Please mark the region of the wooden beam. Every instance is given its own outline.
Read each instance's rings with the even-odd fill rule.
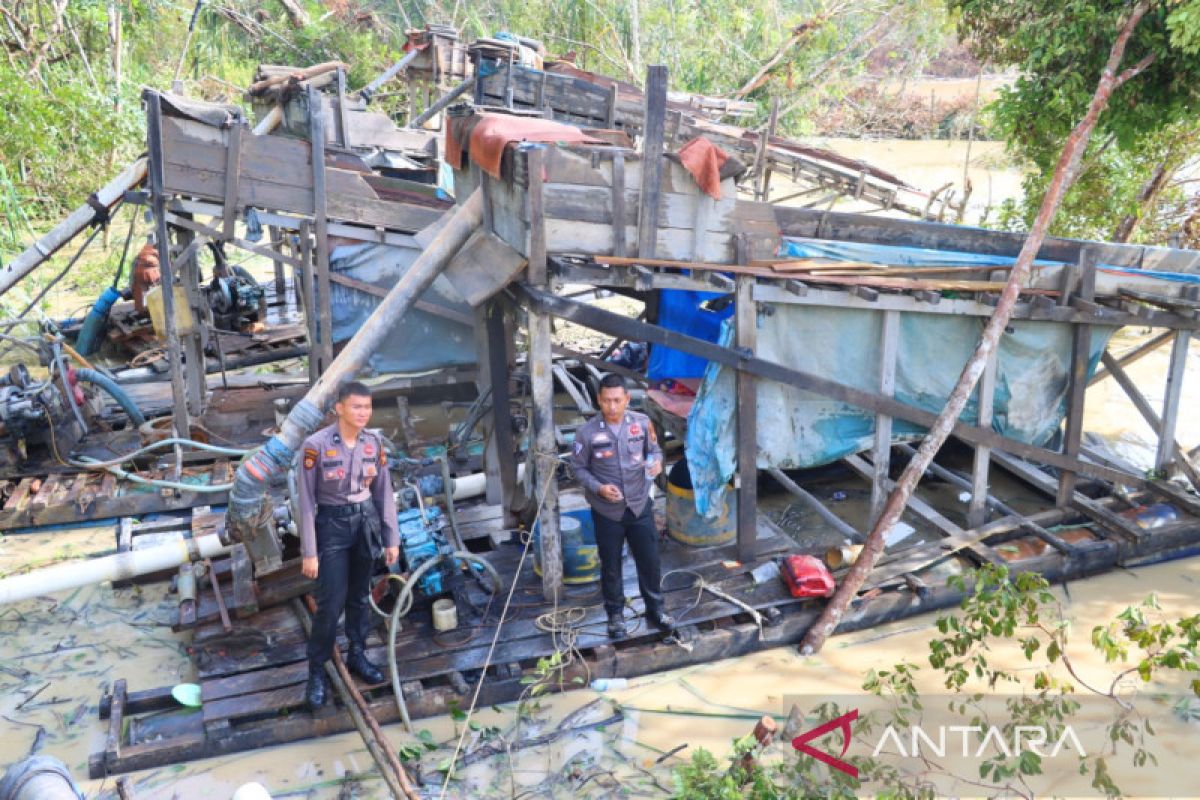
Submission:
[[[310,385],[315,384],[321,373],[319,361],[317,354],[319,338],[317,327],[317,313],[315,309],[315,290],[311,225],[307,220],[300,222],[299,234],[301,249],[301,279],[306,332],[309,346],[308,369]]]
[[[1101,356],[1102,363],[1107,367],[1108,372],[1124,391],[1139,412],[1154,431],[1162,430],[1162,421],[1136,384],[1119,363],[1120,362],[1106,351]],[[1192,463],[1186,452],[1176,439],[1173,443],[1173,458],[1187,476],[1194,487],[1200,491],[1200,473]]]
[[[613,254],[618,257],[625,257],[627,248],[626,239],[626,231],[624,223],[626,214],[625,207],[625,169],[624,154],[619,152],[613,154],[612,167],[612,213],[614,222],[613,227]]]
[[[1116,363],[1122,367],[1127,367],[1154,351],[1174,338],[1174,331],[1168,330],[1158,335],[1116,358]],[[1089,381],[1089,387],[1103,380],[1110,375],[1109,371],[1102,369],[1096,371]]]
[[[771,467],[766,470],[786,490],[804,502],[827,523],[847,539],[855,543],[862,543],[865,539],[864,535],[851,526],[831,511],[817,498],[794,482],[781,469]]]
[[[739,369],[736,380],[737,403],[736,407],[737,427],[736,451],[738,486],[737,530],[738,560],[747,564],[756,558],[757,522],[757,378],[752,374]],[[753,298],[754,277],[740,275],[737,279],[735,307],[735,337],[738,348],[744,352],[754,353],[757,337],[757,306]]]
[[[1172,459],[1175,445],[1175,434],[1187,364],[1187,356],[1191,335],[1188,331],[1178,331],[1175,335],[1167,375],[1161,425],[1157,431],[1159,438],[1155,462],[1156,469],[1163,470]]]
[[[172,269],[163,183],[164,168],[161,125],[161,101],[159,93],[148,90],[145,94],[147,125],[149,187],[156,224],[156,239],[162,278],[161,285],[168,361],[173,401],[173,420],[176,436],[186,439],[190,438],[190,424],[180,342],[177,327],[174,290],[174,273]],[[181,467],[181,454],[176,447],[176,474]]]
[[[483,329],[486,348],[486,361],[480,361],[481,371],[486,367],[492,395],[491,423],[488,429],[487,448],[485,452],[485,466],[489,486],[489,502],[499,502],[503,510],[503,523],[506,528],[516,527],[515,511],[519,506],[517,495],[517,449],[512,429],[510,376],[512,372],[513,327],[510,315],[506,313],[508,305],[503,297],[497,297],[482,306],[478,312],[483,318]],[[489,458],[494,459],[495,468],[489,467]]]
[[[551,315],[543,310],[531,310],[528,316],[529,338],[529,369],[531,388],[534,458],[533,503],[541,502],[541,511],[538,517],[543,594],[548,601],[557,601],[563,588],[562,555],[559,529],[557,483],[554,477],[557,466],[558,450],[554,417],[554,392]],[[535,147],[528,150],[529,184],[527,195],[530,236],[528,274],[531,285],[546,287],[548,278],[542,187],[544,149]]]
[[[1078,459],[1084,419],[1084,411],[1091,346],[1091,327],[1086,324],[1075,324],[1072,331],[1072,351],[1063,450],[1066,457]],[[1091,302],[1095,295],[1096,262],[1094,251],[1084,247],[1077,262],[1070,271],[1064,271],[1062,292],[1059,298],[1061,304],[1070,301],[1070,295],[1076,292],[1080,300]],[[1057,505],[1066,507],[1075,491],[1076,475],[1072,470],[1064,470],[1060,473]]]
[[[988,493],[991,449],[983,444],[974,448],[970,499],[967,518],[969,527],[976,528],[984,525],[989,497]],[[992,424],[996,381],[998,364],[998,350],[993,350],[986,364],[977,389],[977,403],[978,411],[977,426],[984,429],[990,429]]]
[[[642,170],[640,194],[638,233],[638,255],[642,257],[654,257],[657,238],[657,223],[663,165],[664,133],[667,98],[667,68],[661,64],[648,67],[646,80],[644,126],[642,138]]]
[[[237,203],[240,166],[241,137],[244,126],[236,124],[230,127],[227,132],[225,175],[225,193],[223,209],[223,239],[228,240],[234,238],[238,211]]]
[[[886,414],[878,413],[875,419],[875,432],[872,458],[875,470],[873,479],[870,506],[870,526],[873,527],[882,511],[888,492],[886,485],[889,476],[892,432],[892,418]],[[879,394],[889,398],[894,396],[897,355],[899,341],[899,311],[884,311],[882,315],[882,326],[880,342],[879,379]]]
[[[310,137],[313,181],[316,291],[314,308],[310,312],[318,316],[318,340],[311,351],[310,360],[315,356],[322,374],[333,361],[333,348],[331,324],[329,249],[325,163],[325,132],[319,92],[310,83],[308,90],[309,133]]]

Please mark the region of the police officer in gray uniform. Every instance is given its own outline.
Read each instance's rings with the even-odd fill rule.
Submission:
[[[329,689],[323,666],[333,653],[338,619],[344,609],[346,634],[349,644],[346,662],[350,671],[369,684],[383,683],[384,675],[365,655],[365,642],[369,629],[368,593],[374,565],[381,554],[388,565],[398,561],[398,518],[382,439],[378,434],[364,430],[373,412],[370,391],[363,383],[349,382],[340,388],[335,408],[337,422],[316,432],[304,442],[299,484],[299,521],[303,575],[317,581],[317,608],[307,646],[309,673],[305,699],[313,711],[324,705]]]
[[[661,569],[650,489],[653,477],[662,472],[662,453],[649,418],[640,413],[628,410],[629,396],[624,379],[620,375],[610,374],[601,379],[598,397],[601,413],[578,429],[575,436],[573,468],[591,507],[601,565],[601,583],[610,639],[619,639],[627,635],[623,614],[625,602],[622,572],[622,548],[627,541],[636,566],[640,591],[648,620],[666,634],[673,630],[673,620],[664,612],[661,588]]]

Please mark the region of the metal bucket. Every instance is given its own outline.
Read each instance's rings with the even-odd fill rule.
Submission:
[[[735,540],[737,533],[737,492],[730,490],[726,491],[720,512],[716,518],[706,518],[696,511],[693,490],[679,486],[670,479],[676,476],[673,471],[667,482],[666,507],[667,530],[670,537],[679,542],[696,547],[706,547],[726,544]]]
[[[585,584],[600,580],[600,563],[595,538],[595,531],[590,509],[580,509],[561,514],[559,522],[563,564],[563,583],[570,585]],[[535,556],[534,567],[536,574],[541,575],[540,526],[536,523],[533,530],[534,541],[533,545]]]

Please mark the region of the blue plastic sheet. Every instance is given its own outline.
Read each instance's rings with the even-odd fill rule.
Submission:
[[[730,317],[733,311],[732,303],[719,311],[709,311],[700,306],[705,302],[723,295],[718,293],[678,290],[662,290],[659,294],[658,324],[667,329],[684,333],[711,342],[717,342],[720,336],[722,322]],[[709,361],[700,357],[664,346],[652,345],[647,373],[650,380],[658,380],[666,378],[701,378],[704,374]]]

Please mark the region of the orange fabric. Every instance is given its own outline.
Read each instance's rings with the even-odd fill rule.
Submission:
[[[726,152],[703,136],[698,136],[685,144],[678,152],[681,163],[693,176],[700,188],[706,193],[716,199],[721,199],[721,185],[720,170],[729,157]]]
[[[469,158],[486,172],[499,179],[501,162],[505,148],[511,143],[524,141],[531,142],[595,144],[605,144],[602,140],[588,135],[576,127],[544,119],[519,117],[502,114],[482,114],[476,118],[467,138]],[[455,125],[447,125],[446,161],[454,167],[461,169],[460,146],[465,130],[455,130]]]

